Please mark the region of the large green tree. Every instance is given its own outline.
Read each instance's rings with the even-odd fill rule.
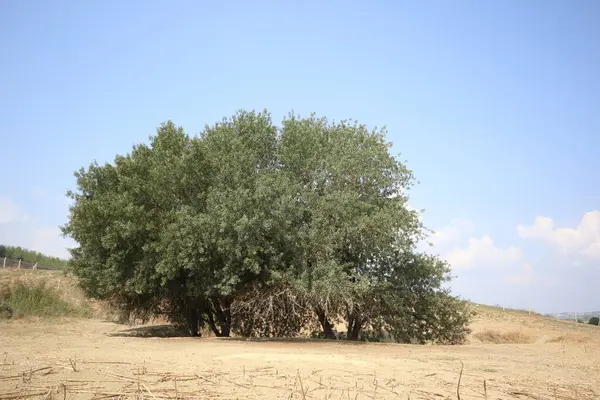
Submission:
[[[441,286],[449,279],[449,267],[437,258],[415,253],[415,245],[426,234],[415,212],[407,209],[407,194],[413,181],[412,172],[390,154],[384,131],[372,131],[355,122],[329,123],[325,118],[288,116],[278,129],[268,113],[242,112],[206,128],[192,139],[171,122],[163,124],[147,145],[136,145],[131,153],[102,166],[94,163],[76,173],[78,190],[69,194],[73,199],[69,220],[62,230],[80,245],[72,251],[71,268],[90,295],[113,301],[116,305],[142,315],[165,312],[174,322],[185,323],[191,335],[197,335],[201,325],[207,324],[217,336],[229,336],[233,329],[243,335],[294,335],[315,320],[325,337],[336,338],[335,324],[344,320],[348,340],[373,335],[387,335],[394,340],[457,342],[464,338],[468,314],[462,302],[450,296]]]

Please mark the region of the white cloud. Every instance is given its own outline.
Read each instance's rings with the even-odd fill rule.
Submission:
[[[445,258],[454,268],[465,268],[495,266],[500,266],[518,261],[521,257],[522,253],[518,247],[512,246],[505,248],[501,248],[495,245],[490,236],[485,235],[479,238],[473,237],[469,238],[467,247],[454,250],[447,254]]]
[[[461,242],[464,238],[469,236],[474,232],[475,228],[474,224],[470,221],[462,219],[453,219],[450,224],[438,230],[434,230],[434,234],[428,240],[437,248],[441,248],[455,246]]]
[[[64,258],[69,258],[68,248],[76,245],[72,240],[63,238],[61,234],[60,229],[56,226],[49,226],[42,223],[33,216],[24,212],[8,198],[4,197],[0,197],[0,244],[15,246],[20,246],[29,249],[41,252],[48,255]]]
[[[504,281],[509,284],[514,285],[524,285],[532,283],[535,277],[534,271],[529,263],[523,263],[523,272],[519,274],[510,275],[505,277]]]
[[[520,237],[539,238],[572,251],[576,250],[581,253],[565,253],[566,257],[557,257],[557,254],[540,249],[528,240],[500,245],[500,237],[495,236],[496,231],[480,232],[470,221],[455,220],[435,232],[429,239],[434,247],[427,247],[420,243],[419,250],[438,255],[450,263],[455,279],[448,284],[454,294],[482,304],[501,304],[508,307],[531,308],[541,312],[597,309],[599,304],[592,285],[585,285],[584,282],[597,281],[600,277],[600,268],[564,268],[567,263],[598,266],[600,243],[598,239],[600,213],[596,211],[584,215],[577,227],[557,227],[552,219],[539,217],[532,226],[519,226],[518,236],[513,233],[515,241]],[[511,238],[502,236],[502,241]]]
[[[24,248],[41,252],[47,255],[55,256],[63,258],[69,258],[68,248],[74,247],[75,243],[70,239],[63,238],[58,227],[36,224],[34,220],[23,222],[18,220],[13,222],[2,225],[2,229],[0,229],[0,244],[15,246],[20,246]]]
[[[74,243],[62,237],[62,233],[58,227],[41,227],[33,230],[31,242],[31,249],[46,254],[56,255],[62,258],[68,258],[69,254],[67,248],[69,247],[73,247]]]
[[[471,221],[460,219],[454,219],[452,223],[436,231],[429,239],[433,247],[434,252],[440,255],[443,259],[447,260],[454,269],[466,269],[476,267],[501,266],[518,261],[521,257],[522,253],[518,247],[512,246],[505,248],[497,246],[489,235],[484,235],[480,237],[474,236],[475,226]]]
[[[551,218],[541,216],[536,218],[533,225],[529,226],[518,224],[517,231],[520,237],[525,238],[534,238],[543,240],[552,244],[564,253],[576,253],[594,260],[600,260],[600,211],[595,210],[584,214],[576,228],[556,228],[554,222]]]
[[[13,221],[18,219],[18,209],[16,205],[8,198],[4,197],[0,197],[0,224],[5,224]]]

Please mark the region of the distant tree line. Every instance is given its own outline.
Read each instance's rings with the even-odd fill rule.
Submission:
[[[90,296],[110,301],[118,307],[142,317],[159,313],[168,315],[172,322],[185,324],[190,335],[197,336],[202,326],[208,326],[216,336],[296,336],[304,329],[327,338],[390,340],[401,342],[461,343],[466,338],[471,313],[465,302],[451,295],[445,284],[451,279],[449,265],[437,257],[416,251],[416,246],[429,232],[422,226],[418,213],[407,207],[407,193],[413,182],[412,171],[390,153],[384,130],[368,130],[364,125],[346,121],[333,123],[324,118],[287,116],[279,127],[273,124],[269,113],[242,112],[206,128],[193,138],[171,122],[163,123],[148,144],[136,145],[127,155],[117,155],[113,163],[93,164],[76,172],[77,190],[68,194],[74,201],[64,232],[79,244],[71,250],[70,268]],[[344,332],[335,332],[338,325],[345,324]]]
[[[19,246],[14,246],[0,245],[0,258],[7,258],[15,260],[21,258],[25,262],[31,264],[35,264],[36,262],[40,265],[61,269],[67,265],[67,261],[57,257],[49,256],[39,252],[23,248]]]

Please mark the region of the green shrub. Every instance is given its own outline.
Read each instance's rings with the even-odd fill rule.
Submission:
[[[594,325],[598,326],[600,323],[600,318],[598,317],[593,317],[589,319],[588,324],[593,325]]]
[[[32,287],[20,283],[16,286],[3,288],[0,292],[0,300],[4,303],[16,314],[25,315],[55,317],[64,316],[82,317],[90,315],[90,309],[83,307],[78,307],[71,304],[60,298],[59,294],[51,288],[46,287],[43,283],[36,286]]]

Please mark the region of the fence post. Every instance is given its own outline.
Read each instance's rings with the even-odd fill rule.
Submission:
[[[6,268],[6,259],[8,258],[4,257],[3,266],[3,268]]]
[[[18,264],[18,269],[22,268],[21,267],[21,260],[19,257]]]

